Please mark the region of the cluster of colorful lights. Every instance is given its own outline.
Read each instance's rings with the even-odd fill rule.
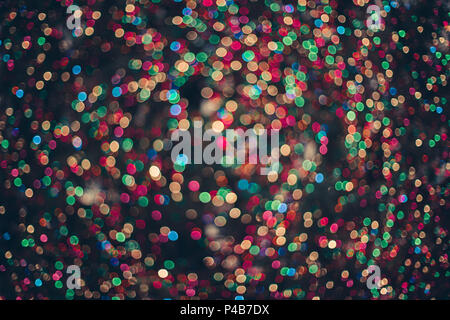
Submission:
[[[4,0],[0,6],[0,299],[416,299],[449,298],[449,163],[448,114],[449,9],[446,1],[299,0],[295,1],[257,0],[62,0],[40,1]],[[280,130],[280,169],[266,176],[258,175],[259,164],[187,165],[171,161],[171,133],[176,129],[191,130],[195,119],[214,130],[263,128]],[[67,8],[75,3],[82,9],[82,29],[70,30],[66,27]],[[67,266],[79,265],[82,278],[82,289],[66,288]],[[368,265],[378,265],[382,271],[381,289],[367,289]],[[367,28],[368,5],[379,5],[381,23],[377,31]]]

